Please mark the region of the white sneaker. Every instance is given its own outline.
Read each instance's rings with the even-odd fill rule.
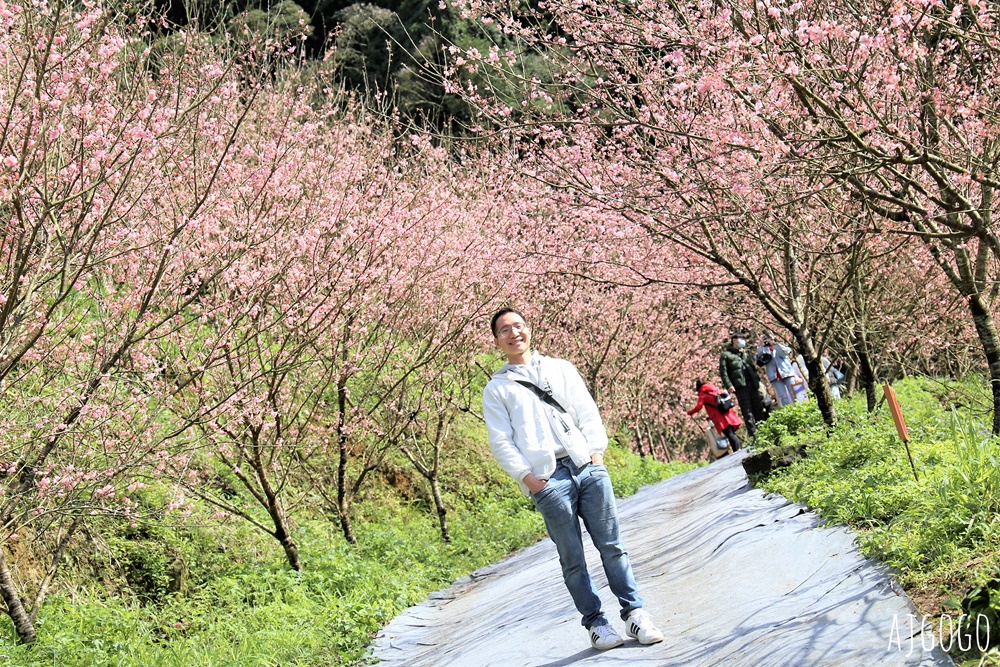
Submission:
[[[638,640],[640,644],[648,645],[663,641],[664,637],[663,633],[656,627],[650,617],[644,610],[640,608],[632,611],[626,620],[626,631],[629,636]]]
[[[617,647],[623,644],[623,638],[608,624],[603,625],[594,625],[589,629],[589,633],[592,646],[598,650],[606,650]]]

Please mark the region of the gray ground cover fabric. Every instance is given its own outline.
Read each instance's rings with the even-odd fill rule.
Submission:
[[[851,532],[841,527],[820,527],[817,516],[779,496],[769,496],[749,487],[737,454],[711,464],[648,487],[618,502],[622,528],[645,606],[665,634],[665,642],[647,647],[627,639],[624,646],[603,653],[592,649],[563,583],[554,546],[548,538],[462,580],[395,618],[376,639],[374,653],[384,667],[561,667],[580,665],[698,666],[705,665],[787,666],[954,665],[938,645],[936,629],[925,625],[883,567],[860,556]],[[588,564],[614,626],[625,636],[616,601],[609,590],[596,551],[588,544]]]

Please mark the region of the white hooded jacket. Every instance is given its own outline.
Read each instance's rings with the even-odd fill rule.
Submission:
[[[592,453],[603,453],[607,447],[608,438],[597,407],[577,369],[569,361],[549,357],[533,352],[531,359],[532,370],[520,364],[506,364],[492,376],[483,393],[483,410],[492,454],[502,468],[516,480],[526,495],[529,490],[522,480],[529,472],[544,480],[552,475],[556,467],[555,453],[560,446],[578,467],[590,463]],[[565,415],[542,401],[531,389],[518,384],[516,380],[526,380],[551,391],[552,396],[566,411]],[[535,373],[542,383],[533,383],[531,370]]]

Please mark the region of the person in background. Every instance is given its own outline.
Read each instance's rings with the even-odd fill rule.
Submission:
[[[796,402],[803,402],[808,400],[808,388],[809,374],[804,359],[801,354],[797,354],[792,364],[793,369],[796,379],[794,386]]]
[[[698,397],[697,404],[686,412],[691,417],[703,408],[719,433],[725,436],[734,452],[738,451],[741,447],[741,440],[735,432],[743,423],[734,409],[720,411],[717,406],[717,399],[722,390],[710,383],[699,380],[694,384]]]
[[[737,400],[749,436],[753,437],[756,432],[757,424],[765,418],[759,387],[760,379],[747,346],[747,335],[742,332],[736,332],[731,335],[730,343],[721,352],[719,364],[719,374],[723,385]]]
[[[842,390],[846,377],[831,361],[828,357],[823,356],[821,360],[828,380],[831,397],[839,400],[842,396]]]
[[[581,519],[599,553],[610,589],[619,601],[627,635],[646,645],[662,641],[664,637],[645,610],[621,536],[614,493],[603,455],[609,441],[597,407],[577,369],[569,361],[548,357],[531,350],[531,329],[519,311],[506,307],[492,316],[491,327],[495,345],[507,357],[507,363],[493,375],[483,392],[483,413],[492,454],[501,467],[518,483],[522,491],[530,497],[543,518],[549,535],[556,546],[563,578],[595,649],[606,650],[624,643],[601,610],[601,600],[588,571],[580,527]]]
[[[762,377],[759,382],[758,388],[761,398],[764,417],[765,420],[770,417],[774,410],[779,406],[773,390],[770,384],[766,379],[766,377]]]
[[[755,360],[757,365],[762,366],[779,402],[779,407],[789,405],[797,401],[796,386],[801,380],[795,372],[791,358],[791,348],[775,341],[769,334],[765,334],[758,342]]]

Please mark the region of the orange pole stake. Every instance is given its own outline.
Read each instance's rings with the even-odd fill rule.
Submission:
[[[893,420],[900,438],[905,442],[909,441],[908,433],[903,415],[893,388],[887,383],[883,385],[883,389],[890,411]]]
[[[887,382],[883,386],[884,394],[893,420],[900,438],[903,441],[915,480],[919,481],[914,461],[909,445],[909,436],[903,415],[894,390]]]

